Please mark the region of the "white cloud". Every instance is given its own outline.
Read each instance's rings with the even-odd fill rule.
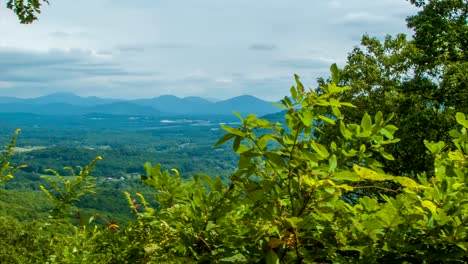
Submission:
[[[314,85],[316,78],[327,74],[329,65],[334,62],[344,62],[348,53],[364,33],[380,36],[386,33],[393,34],[406,31],[404,17],[414,12],[406,0],[333,0],[329,1],[285,0],[181,0],[165,1],[141,0],[137,3],[126,0],[61,0],[51,2],[50,6],[46,6],[36,23],[27,26],[19,24],[10,10],[0,9],[0,95],[34,96],[57,91],[69,91],[84,95],[94,95],[108,97],[149,97],[170,93],[181,96],[192,95],[223,98],[244,94],[250,94],[269,99],[277,99],[286,95],[293,80],[293,72],[301,75],[307,84]]]

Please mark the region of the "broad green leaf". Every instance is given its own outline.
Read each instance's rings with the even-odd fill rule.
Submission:
[[[226,131],[230,133],[241,137],[245,137],[246,135],[244,131],[243,133],[240,129],[236,128],[233,128],[225,125],[221,125],[221,128]]]
[[[343,105],[338,100],[334,98],[330,98],[328,105],[332,106],[333,107],[340,107]]]
[[[422,206],[429,209],[432,212],[430,213],[436,214],[437,212],[437,207],[432,201],[426,200],[422,200],[424,201],[421,201]]]
[[[275,141],[278,139],[273,135],[271,134],[265,134],[261,136],[260,137],[257,142],[257,144],[260,149],[264,149],[268,145],[268,141],[272,140]]]
[[[337,65],[335,64],[337,63],[335,63],[331,65],[330,69],[331,73],[332,81],[334,84],[338,84],[340,81],[340,73]]]
[[[316,142],[317,141],[312,141],[311,144],[311,146],[315,151],[318,154],[322,157],[324,158],[328,158],[329,157],[329,153],[327,149],[322,145]]]
[[[355,164],[353,167],[354,170],[362,179],[374,181],[379,181],[392,180],[393,178],[392,176],[378,173],[372,170]]]
[[[272,152],[267,152],[266,154],[265,152],[265,157],[273,164],[278,167],[283,167],[285,166],[285,162],[284,158],[280,155],[276,153]]]
[[[214,146],[215,147],[217,147],[225,143],[234,137],[236,136],[233,134],[226,134],[220,138],[216,143]]]
[[[321,115],[317,116],[322,120],[326,122],[331,124],[335,124],[335,120],[332,119],[328,117]]]
[[[381,111],[378,111],[376,115],[375,116],[375,123],[378,127],[379,126],[383,123],[383,115]]]
[[[233,143],[233,148],[234,152],[237,152],[239,149],[240,144],[243,138],[239,136],[238,136],[236,137],[235,138],[235,139]]]
[[[298,228],[298,224],[302,222],[303,222],[304,219],[300,217],[293,217],[289,218],[286,218],[286,220],[291,226],[292,227],[296,229]]]
[[[376,209],[379,209],[378,204],[378,202],[376,198],[373,198],[366,196],[359,200],[359,202],[364,206],[367,211],[372,211]]]
[[[280,261],[276,253],[271,249],[269,249],[266,255],[266,264],[279,264],[280,262]]]
[[[370,116],[366,113],[365,113],[361,121],[361,127],[362,127],[364,131],[368,131],[372,130],[372,121]]]
[[[296,73],[294,76],[296,82],[297,88],[297,90],[300,94],[300,92],[304,92],[304,90],[305,90],[303,85],[301,81],[300,82],[300,78]],[[296,99],[298,98],[293,98]]]
[[[282,104],[278,103],[272,102],[273,105],[279,108],[284,109],[288,109],[288,107]]]
[[[389,132],[389,131],[384,128],[381,128],[379,131],[380,133],[389,139],[393,139],[393,134]]]
[[[393,135],[398,129],[396,126],[392,125],[387,125],[383,128]]]
[[[333,154],[329,159],[329,172],[331,172],[335,170],[337,166],[337,158],[335,154]]]
[[[303,124],[308,127],[312,125],[313,117],[312,113],[311,113],[307,111],[300,113],[300,115],[299,116]]]
[[[412,189],[418,189],[424,187],[420,185],[417,182],[410,178],[406,177],[396,176],[398,177],[394,177],[393,181],[400,184],[404,187]]]
[[[466,128],[468,128],[468,121],[463,113],[457,112],[455,118],[456,116],[456,119],[457,123],[458,123]]]
[[[342,119],[342,114],[338,107],[334,106],[335,107],[331,107],[332,111],[332,112],[338,119]]]
[[[441,141],[440,141],[436,143],[432,141],[430,142],[426,140],[423,140],[424,144],[429,151],[434,154],[438,154],[439,153],[444,149],[445,145],[445,143]]]
[[[296,87],[295,86],[291,86],[290,91],[292,98],[296,100],[298,99]]]
[[[342,171],[335,173],[332,179],[336,181],[359,181],[361,180],[360,176],[356,174],[357,173],[351,171],[345,170],[346,171]]]
[[[243,254],[239,253],[229,257],[221,258],[220,261],[225,262],[242,263],[248,262],[247,261],[247,260]]]
[[[353,134],[346,128],[343,122],[340,122],[340,131],[342,135],[343,135],[345,139],[351,139]]]
[[[348,192],[353,191],[354,191],[354,187],[351,186],[346,184],[342,184],[335,186],[343,190]]]
[[[383,157],[388,160],[394,160],[394,159],[393,155],[390,154],[384,151],[381,151],[379,152],[382,156]]]
[[[457,242],[456,245],[465,251],[465,252],[468,251],[468,242]]]
[[[233,111],[234,115],[236,115],[242,123],[243,120],[243,118],[237,111]]]
[[[272,249],[279,247],[285,243],[280,239],[275,237],[271,237],[273,238],[270,238],[268,244],[269,248],[273,248]]]

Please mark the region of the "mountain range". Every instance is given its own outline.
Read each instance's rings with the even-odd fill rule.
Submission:
[[[55,93],[44,96],[26,99],[11,97],[0,97],[0,113],[30,113],[46,115],[82,115],[96,113],[119,115],[140,115],[151,116],[174,115],[230,115],[235,111],[244,114],[252,113],[259,115],[263,115],[277,112],[280,110],[271,103],[260,99],[250,95],[244,95],[225,100],[213,102],[214,101],[198,97],[188,97],[182,98],[171,95],[167,95],[146,99],[127,100],[117,99],[110,99],[95,97],[83,97],[70,93]]]

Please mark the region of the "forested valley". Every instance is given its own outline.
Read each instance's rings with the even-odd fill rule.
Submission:
[[[408,28],[414,31],[414,36],[399,35],[380,38],[364,35],[359,46],[350,51],[345,65],[331,64],[330,75],[319,79],[317,87],[308,88],[296,74],[291,80],[290,93],[277,103],[278,112],[262,115],[235,113],[231,116],[189,117],[212,125],[193,125],[187,117],[155,118],[150,125],[124,125],[150,116],[105,115],[93,126],[94,115],[49,117],[45,116],[39,122],[29,122],[30,115],[22,113],[0,113],[0,140],[5,147],[0,156],[0,263],[382,263],[468,263],[468,2],[463,0],[409,0],[418,12],[406,19]],[[7,1],[7,7],[13,10],[22,23],[33,23],[44,1]],[[173,120],[186,120],[175,126]]]

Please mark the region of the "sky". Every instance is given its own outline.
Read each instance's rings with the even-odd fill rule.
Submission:
[[[0,96],[10,96],[28,98],[59,92],[70,92],[82,96],[95,96],[109,98],[149,98],[169,94],[181,97],[194,96],[216,99],[224,99],[247,94],[271,101],[275,101],[287,95],[294,82],[293,74],[298,74],[306,86],[315,87],[317,78],[329,76],[329,68],[332,63],[344,66],[348,54],[359,42],[364,33],[381,39],[387,34],[394,35],[400,33],[413,34],[406,28],[405,17],[418,12],[405,0],[132,0],[50,0],[50,5],[44,6],[38,21],[29,26],[20,24],[12,11],[6,9],[4,2],[0,8]]]

